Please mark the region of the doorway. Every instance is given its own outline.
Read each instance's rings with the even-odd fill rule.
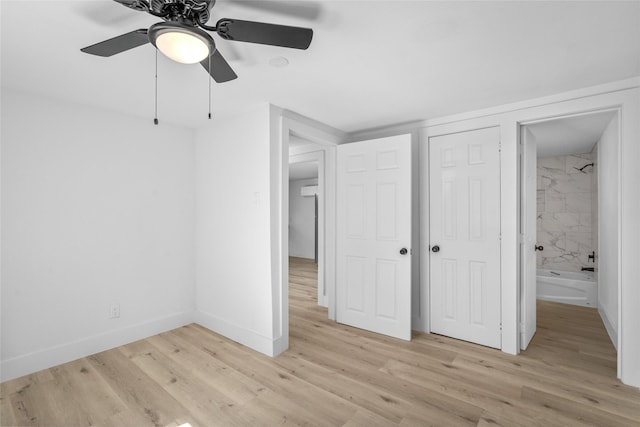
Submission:
[[[585,316],[601,320],[613,347],[617,348],[618,339],[619,289],[619,183],[619,114],[617,110],[607,110],[546,119],[522,124],[520,130],[521,150],[521,216],[520,220],[521,246],[520,268],[521,276],[521,325],[520,348],[525,351],[534,337],[537,325],[546,330],[552,328],[579,327]],[[555,322],[552,318],[561,318],[563,322]]]
[[[327,308],[328,300],[325,277],[325,271],[326,249],[325,245],[326,227],[325,162],[325,155],[323,147],[296,135],[291,135],[289,143],[289,154],[288,243],[288,253],[290,264],[292,259],[298,260],[296,265],[306,264],[304,260],[310,260],[315,271],[314,275],[318,279],[313,285],[316,290],[316,303]]]

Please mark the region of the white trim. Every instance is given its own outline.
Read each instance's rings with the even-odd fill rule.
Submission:
[[[431,332],[430,317],[430,259],[430,186],[429,159],[428,134],[427,129],[424,128],[419,130],[418,148],[419,152],[419,200],[420,204],[419,209],[420,245],[420,291],[419,308],[420,330],[424,332]]]
[[[606,330],[611,340],[614,347],[618,350],[618,335],[616,331],[611,322],[607,316],[605,311],[598,307],[598,312],[602,320]]]
[[[247,328],[220,318],[210,313],[197,310],[194,314],[194,323],[204,327],[214,332],[248,347],[269,356],[275,356],[275,340],[260,334]]]
[[[570,101],[577,100],[607,93],[612,93],[640,87],[640,77],[634,77],[628,79],[575,90],[538,98],[531,99],[519,102],[511,103],[479,110],[431,119],[425,120],[422,125],[428,127],[463,121],[512,112]]]
[[[394,125],[368,129],[355,132],[350,135],[350,141],[354,142],[391,136],[406,134],[410,134],[417,137],[416,133],[418,129],[425,126],[425,121],[414,121],[405,123]]]
[[[289,140],[291,133],[322,146],[325,152],[325,257],[325,274],[324,279],[326,288],[329,319],[335,320],[335,180],[336,146],[347,140],[347,134],[343,132],[295,113],[271,105],[270,130],[271,152],[270,166],[271,172],[271,202],[272,270],[273,343],[273,354],[276,355],[288,348],[289,332],[288,277],[288,216]]]
[[[194,312],[182,312],[121,328],[112,330],[63,344],[58,345],[2,361],[0,365],[1,381],[5,381],[85,357],[100,352],[112,349],[139,340],[193,323],[194,317]]]

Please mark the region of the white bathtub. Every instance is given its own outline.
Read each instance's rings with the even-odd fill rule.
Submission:
[[[554,270],[549,270],[537,269],[537,299],[590,307],[597,307],[597,283],[593,272],[569,272]]]

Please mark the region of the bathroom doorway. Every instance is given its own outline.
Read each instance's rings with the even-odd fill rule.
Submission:
[[[546,333],[551,328],[561,328],[574,334],[593,335],[598,328],[603,331],[603,338],[617,348],[618,326],[619,241],[618,237],[619,215],[619,116],[616,109],[553,118],[521,124],[521,216],[520,220],[521,244],[521,349],[526,350],[538,327]],[[592,323],[596,329],[582,332],[579,324]]]

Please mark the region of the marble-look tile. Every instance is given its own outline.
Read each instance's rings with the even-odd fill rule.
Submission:
[[[551,189],[561,193],[587,192],[591,192],[591,179],[590,175],[578,173],[579,174],[573,174],[567,175],[567,174],[549,177],[550,181],[546,190]]]
[[[557,212],[555,213],[542,213],[541,216],[542,224],[541,231],[554,232],[566,232],[567,230],[576,231],[581,231],[580,220],[580,214],[563,212]]]
[[[536,244],[544,247],[543,253],[546,254],[550,253],[550,251],[556,251],[564,252],[566,248],[565,237],[565,233],[554,233],[546,231],[540,231],[537,233],[537,237]]]
[[[583,213],[592,213],[592,203],[591,196],[592,196],[590,192],[579,192],[574,193],[567,193],[565,197],[566,205],[566,212]]]
[[[550,188],[551,189],[545,190],[545,212],[566,212],[566,195]]]
[[[545,158],[539,158],[537,162],[537,167],[542,170],[548,173],[565,173],[566,168],[565,161],[564,157],[549,157]]]
[[[544,212],[545,210],[545,190],[537,190],[537,212]]]
[[[570,257],[566,257],[568,258],[563,258],[551,260],[542,263],[542,268],[550,270],[575,272],[580,271],[579,262]]]
[[[538,179],[537,205],[538,209],[537,224],[538,229],[537,244],[544,246],[544,250],[536,254],[537,265],[542,268],[570,271],[580,271],[581,267],[588,266],[588,257],[597,243],[597,230],[592,225],[597,216],[597,170],[593,167],[584,168],[584,173],[576,169],[591,163],[595,157],[592,153],[578,155],[539,159],[538,166]]]
[[[539,175],[541,183],[541,185],[537,188],[547,191],[545,190],[549,189],[553,181],[553,179],[551,177],[543,175]]]
[[[568,252],[581,253],[590,253],[593,249],[592,237],[592,233],[590,232],[569,232],[565,233],[565,248]]]
[[[570,231],[583,232],[591,232],[593,227],[593,222],[591,212],[588,212],[584,213],[579,213],[579,225],[572,230]]]

